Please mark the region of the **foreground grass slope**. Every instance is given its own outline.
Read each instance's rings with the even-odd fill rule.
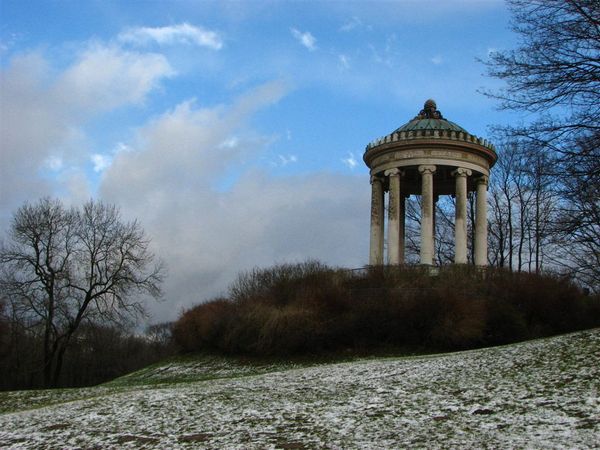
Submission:
[[[443,447],[478,448],[553,447],[596,448],[600,434],[600,328],[568,335],[507,346],[416,358],[390,358],[296,368],[271,366],[253,370],[222,360],[209,360],[201,367],[192,360],[153,367],[134,376],[101,387],[59,391],[14,392],[1,394],[0,447],[15,448],[296,448],[362,448]],[[210,366],[218,370],[211,375]]]

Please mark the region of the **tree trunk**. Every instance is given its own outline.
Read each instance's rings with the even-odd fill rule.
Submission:
[[[474,231],[475,217],[475,210],[474,203],[475,199],[473,195],[468,196],[469,206],[469,210],[468,208],[471,232],[470,237],[471,244],[470,249],[470,261],[474,263],[475,257],[475,235]]]
[[[59,349],[56,356],[56,361],[54,369],[52,376],[52,387],[58,387],[60,379],[64,357],[65,352],[67,348],[69,339],[67,339]]]
[[[52,364],[54,352],[51,348],[52,334],[52,330],[54,318],[54,296],[52,285],[48,289],[48,316],[46,319],[44,334],[44,351],[43,356],[44,360],[43,373],[43,382],[45,387],[51,387],[52,368]]]
[[[512,203],[512,199],[508,192],[505,192],[507,204],[506,206],[508,213],[507,221],[508,223],[508,244],[509,258],[508,265],[511,272],[513,269],[513,245],[514,233],[513,226],[512,207],[513,209]],[[509,188],[505,188],[508,190]]]
[[[540,272],[540,244],[541,240],[540,223],[540,218],[539,216],[540,212],[539,203],[539,199],[536,199],[536,209],[535,232],[535,271],[538,275]]]

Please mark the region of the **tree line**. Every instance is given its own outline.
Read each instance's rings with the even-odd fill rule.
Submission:
[[[171,322],[153,325],[142,331],[109,324],[86,322],[79,327],[65,352],[60,373],[51,387],[69,387],[90,386],[109,381],[113,379],[159,361],[175,353],[175,348],[171,339]],[[0,314],[0,390],[28,389],[45,387],[42,364],[43,358],[43,339],[38,331]]]

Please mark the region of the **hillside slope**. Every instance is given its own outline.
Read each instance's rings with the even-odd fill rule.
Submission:
[[[176,383],[141,385],[122,383],[78,390],[3,393],[0,398],[4,413],[0,414],[0,447],[17,448],[284,448],[354,448],[383,449],[413,447],[500,448],[526,447],[530,448],[553,447],[595,448],[600,444],[600,329],[508,346],[428,357],[382,359],[291,369],[256,375],[224,371],[228,377]]]

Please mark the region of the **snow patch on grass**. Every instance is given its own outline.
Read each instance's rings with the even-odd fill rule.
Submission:
[[[259,375],[249,373],[242,376],[172,384],[102,386],[98,388],[38,392],[36,409],[28,402],[33,398],[26,393],[4,393],[13,400],[0,400],[6,412],[0,415],[0,448],[221,448],[234,449],[263,448],[349,448],[382,449],[405,447],[506,448],[597,448],[600,434],[600,329],[560,337],[508,346],[420,358],[393,358],[299,368]],[[198,374],[184,364],[181,368],[171,365],[160,373],[173,372],[191,377]]]
[[[302,366],[289,362],[271,363],[267,364],[251,363],[243,363],[231,358],[208,355],[199,357],[181,357],[166,363],[160,363],[116,379],[105,386],[127,386],[143,384],[157,384],[187,382],[223,378],[231,378],[243,376],[256,375],[297,368]]]

